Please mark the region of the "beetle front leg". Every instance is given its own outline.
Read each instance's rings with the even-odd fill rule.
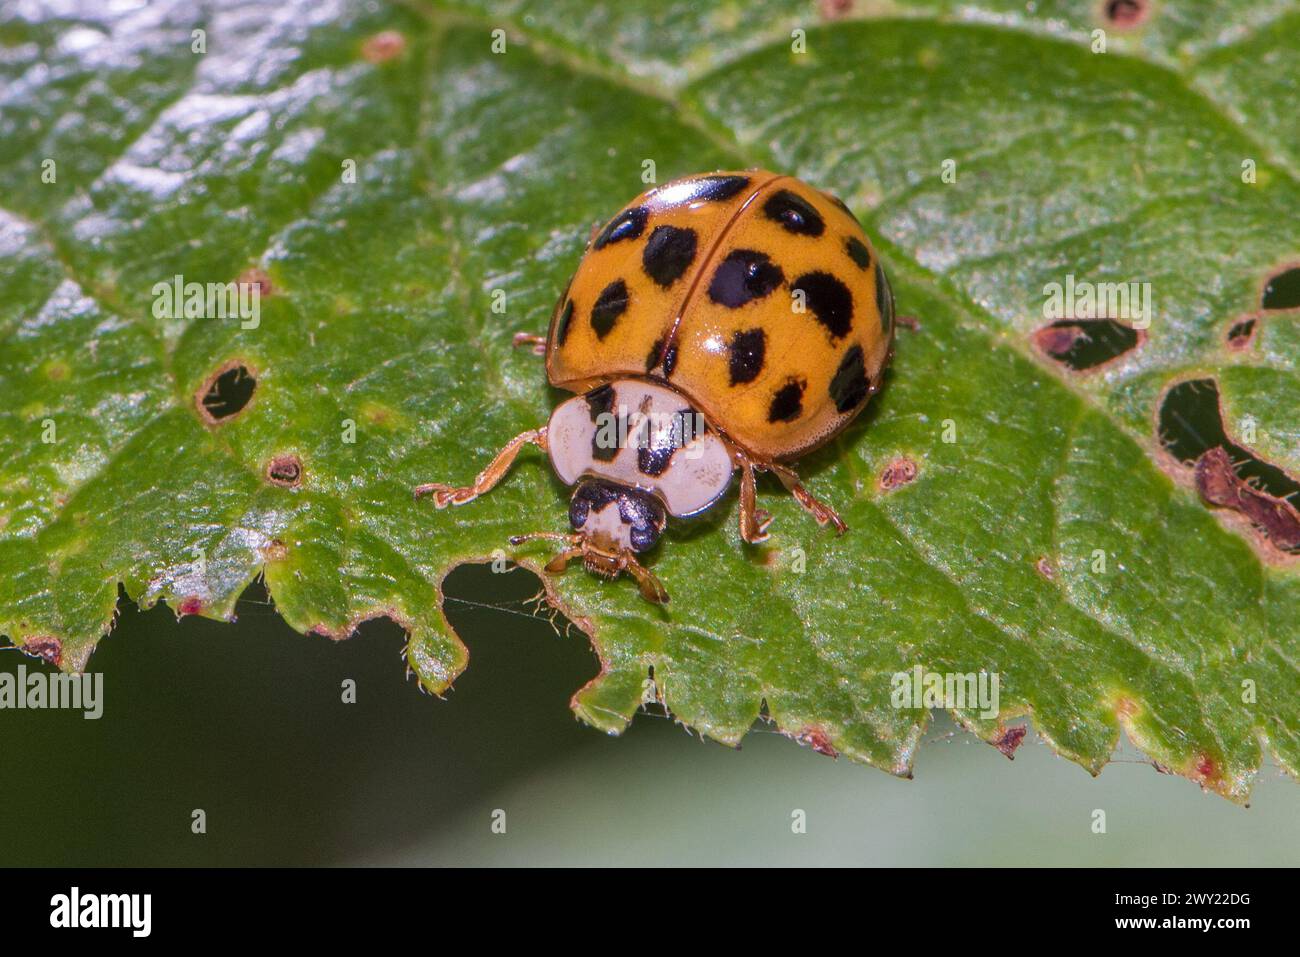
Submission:
[[[413,490],[416,498],[429,494],[433,494],[435,506],[440,509],[453,505],[465,504],[488,492],[502,480],[523,446],[533,444],[547,451],[547,427],[543,427],[520,434],[510,441],[478,476],[472,485],[460,487],[435,482],[419,485]]]

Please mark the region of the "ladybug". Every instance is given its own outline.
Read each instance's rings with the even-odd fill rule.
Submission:
[[[559,404],[545,426],[514,437],[469,487],[430,483],[415,488],[416,497],[431,493],[438,508],[466,504],[496,486],[525,444],[545,449],[558,478],[574,488],[569,511],[571,533],[539,532],[510,538],[513,545],[540,538],[561,541],[566,546],[545,568],[555,573],[579,557],[589,571],[607,578],[632,573],[647,601],[665,603],[668,592],[636,557],[655,547],[669,518],[695,517],[718,503],[739,471],[739,533],[748,544],[765,541],[771,516],[756,506],[755,472],[771,471],[819,524],[847,530],[838,514],[806,489],[788,463],[824,444],[848,425],[878,389],[892,352],[895,304],[885,273],[860,225],[844,202],[793,177],[752,170],[708,173],[678,179],[643,193],[591,235],[581,262],[554,309],[546,337],[520,333],[514,340],[544,355],[549,383],[578,395]]]

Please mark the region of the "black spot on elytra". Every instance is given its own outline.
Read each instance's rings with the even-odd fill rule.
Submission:
[[[593,249],[599,250],[611,244],[641,237],[648,219],[649,212],[645,207],[639,206],[621,212],[604,227],[593,242]]]
[[[665,340],[664,337],[659,337],[652,346],[647,356],[646,363],[646,371],[648,372],[654,369],[659,363]]]
[[[846,251],[849,256],[859,268],[865,271],[871,267],[872,261],[869,248],[860,240],[856,237],[851,236],[846,239],[845,246]]]
[[[692,194],[692,198],[707,201],[722,201],[732,198],[748,186],[750,182],[749,176],[725,176],[711,175],[701,177],[695,180],[695,189]]]
[[[1275,310],[1282,310],[1300,307],[1300,265],[1280,272],[1269,279],[1264,287],[1261,304],[1264,309]]]
[[[844,355],[829,385],[829,393],[839,413],[846,413],[860,405],[866,398],[869,393],[869,381],[866,374],[863,350],[860,345],[854,344]]]
[[[875,271],[875,295],[877,308],[879,313],[882,333],[888,335],[892,328],[894,317],[894,299],[890,285],[881,264],[877,261]]]
[[[708,290],[709,299],[728,308],[738,308],[768,295],[784,282],[784,273],[765,253],[747,249],[737,249],[728,254],[716,269]]]
[[[573,301],[570,299],[565,304],[558,320],[556,332],[556,340],[557,344],[562,346],[566,341],[572,321],[575,309]]]
[[[803,198],[791,191],[782,189],[776,192],[765,201],[763,208],[764,214],[770,220],[780,223],[786,231],[800,235],[819,236],[824,232],[825,224],[817,210]]]
[[[836,277],[826,272],[816,271],[801,276],[792,283],[792,292],[803,291],[805,298],[805,304],[819,323],[836,339],[846,336],[852,328],[853,310],[853,297],[847,286]]]
[[[831,202],[857,222],[857,217],[846,203],[836,195],[828,193],[823,193]]]
[[[629,302],[629,292],[623,279],[617,279],[607,285],[600,294],[591,312],[590,323],[598,338],[603,339],[608,335],[619,318],[626,312]]]
[[[643,269],[650,278],[661,287],[668,288],[683,276],[694,260],[697,249],[697,233],[692,229],[660,224],[653,230],[644,248],[642,259]]]
[[[772,423],[793,421],[802,414],[802,397],[806,387],[806,383],[797,380],[791,379],[773,394],[768,413],[768,421]]]
[[[751,382],[758,376],[764,365],[766,341],[766,335],[763,329],[756,328],[737,332],[733,335],[729,350],[730,385],[734,386]]]
[[[675,369],[678,353],[678,348],[676,343],[672,343],[667,349],[664,354],[663,360],[664,376],[670,376]]]

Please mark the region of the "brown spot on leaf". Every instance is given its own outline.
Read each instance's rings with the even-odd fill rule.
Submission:
[[[236,281],[240,284],[255,285],[259,287],[259,297],[264,298],[272,296],[276,291],[269,274],[265,271],[257,267],[251,267],[241,272]]]
[[[1150,12],[1149,0],[1104,0],[1102,8],[1104,20],[1111,26],[1121,29],[1133,29],[1145,22]]]
[[[992,741],[993,745],[1009,759],[1014,759],[1014,753],[1021,745],[1027,733],[1027,728],[1022,725],[999,729]]]
[[[1195,464],[1195,478],[1198,491],[1206,502],[1238,512],[1248,519],[1265,534],[1275,546],[1285,551],[1300,549],[1300,512],[1288,501],[1273,496],[1251,485],[1239,476],[1226,450],[1222,447],[1215,447],[1205,452]]]
[[[915,480],[918,473],[918,466],[914,461],[904,456],[899,456],[890,462],[881,473],[879,480],[879,486],[882,491],[892,491]]]
[[[1050,581],[1055,579],[1055,568],[1048,558],[1044,556],[1039,558],[1035,564],[1036,569],[1041,576]]]
[[[1202,784],[1215,784],[1221,776],[1221,769],[1218,763],[1207,753],[1201,752],[1194,759],[1192,776]]]
[[[56,667],[61,665],[62,659],[62,647],[61,640],[53,636],[34,636],[26,638],[21,646],[22,650],[31,656],[39,658]]]
[[[267,478],[271,483],[284,487],[296,487],[301,484],[302,474],[302,464],[300,458],[293,454],[276,455],[267,465],[266,474]]]
[[[795,739],[800,743],[810,747],[818,753],[831,757],[838,757],[838,752],[831,743],[828,735],[822,728],[815,726],[807,726],[795,735]]]
[[[820,0],[819,7],[822,18],[829,21],[841,19],[850,13],[853,8],[853,0]]]
[[[1047,357],[1075,372],[1087,372],[1100,368],[1141,346],[1145,340],[1145,332],[1120,321],[1104,319],[1066,319],[1053,322],[1036,330],[1031,337],[1033,345]]]
[[[1300,550],[1300,514],[1292,503],[1300,493],[1300,483],[1284,470],[1263,459],[1227,436],[1216,379],[1191,379],[1171,386],[1158,406],[1157,433],[1164,452],[1177,463],[1177,467],[1165,466],[1177,478],[1193,485],[1204,502],[1234,513],[1253,534],[1250,539],[1265,561],[1291,560]]]
[[[406,40],[403,34],[395,30],[385,30],[370,37],[362,45],[361,52],[364,59],[373,64],[379,64],[388,62],[402,55],[406,48]]]
[[[260,553],[264,561],[268,563],[276,562],[284,560],[288,555],[288,549],[284,542],[276,537],[260,547]]]
[[[204,603],[199,597],[191,596],[182,600],[177,607],[177,613],[178,617],[197,615],[201,613],[204,607]]]
[[[1229,328],[1226,336],[1228,348],[1239,351],[1248,348],[1253,341],[1259,321],[1254,317],[1249,317],[1234,322]]]

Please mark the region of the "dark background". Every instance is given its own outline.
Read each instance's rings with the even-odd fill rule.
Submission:
[[[913,782],[814,753],[759,725],[738,752],[698,739],[661,714],[640,714],[624,738],[610,738],[574,720],[568,696],[598,671],[595,656],[576,629],[565,637],[524,610],[537,582],[525,571],[495,576],[482,566],[454,572],[447,611],[470,647],[472,664],[443,701],[421,693],[404,672],[402,631],[390,622],[371,622],[343,643],[292,633],[256,585],[241,599],[237,625],[174,616],[163,605],[142,614],[125,598],[117,627],[91,659],[90,670],[104,673],[104,716],[89,722],[78,712],[0,710],[0,779],[7,809],[0,816],[0,865],[592,863],[1137,864],[1300,864],[1300,790],[1271,764],[1262,771],[1249,809],[1233,805],[1178,777],[1161,775],[1127,746],[1097,780],[1029,736],[1013,762],[939,718],[925,737]],[[8,649],[0,653],[3,670],[46,666]],[[194,808],[207,811],[207,834],[189,831]],[[357,681],[357,704],[341,703],[341,682]],[[506,810],[507,834],[491,833],[492,811]],[[1107,834],[1091,833],[1092,811],[1106,810]],[[791,813],[806,811],[807,834],[791,834]]]

